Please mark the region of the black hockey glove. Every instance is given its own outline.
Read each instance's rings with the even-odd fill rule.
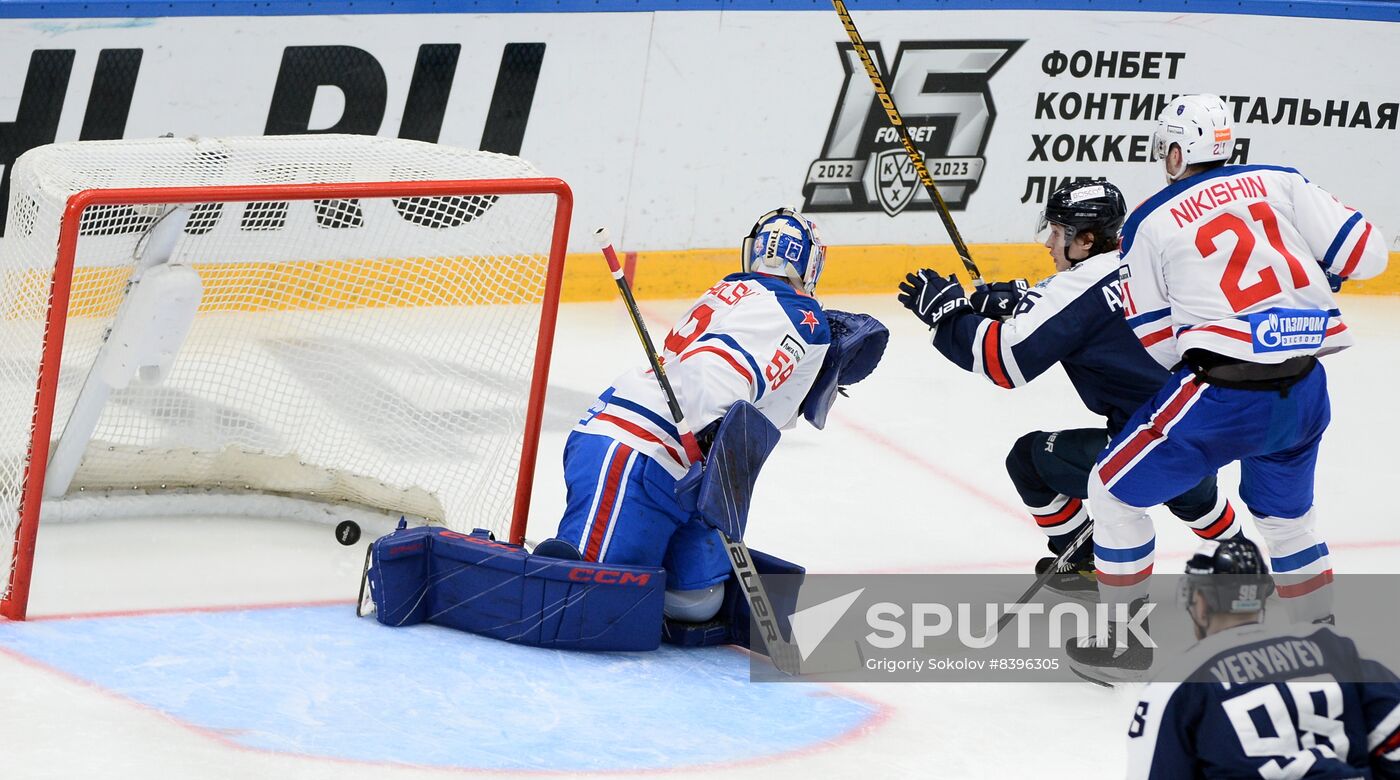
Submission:
[[[1009,282],[995,282],[976,289],[969,295],[969,302],[974,311],[988,317],[1004,320],[1011,317],[1015,312],[1018,304],[1029,286],[1027,279],[1017,279]]]
[[[1322,268],[1330,289],[1334,293],[1339,292],[1342,285],[1347,279],[1330,271],[1328,265],[1319,260],[1319,266]]]
[[[909,273],[899,287],[898,300],[931,328],[935,328],[940,320],[959,310],[969,307],[968,299],[955,274],[945,279],[932,269],[922,269],[916,273]]]

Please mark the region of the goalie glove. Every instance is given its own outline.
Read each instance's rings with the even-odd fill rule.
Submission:
[[[861,313],[850,313],[827,308],[825,312],[831,331],[831,343],[818,374],[800,408],[801,413],[815,428],[822,429],[837,394],[842,388],[863,380],[876,368],[888,343],[889,333],[886,327],[874,317]]]

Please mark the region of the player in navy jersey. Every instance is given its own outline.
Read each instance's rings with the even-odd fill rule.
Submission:
[[[808,397],[829,368],[823,364],[833,339],[827,313],[813,295],[824,265],[825,247],[814,224],[795,211],[785,208],[768,213],[756,223],[742,249],[743,272],[725,277],[704,293],[660,343],[659,354],[689,426],[696,432],[721,419],[737,401],[749,402],[778,429],[792,427],[801,412],[819,428],[825,420],[825,408],[816,416]],[[730,570],[728,556],[713,530],[683,508],[676,496],[677,484],[690,466],[658,382],[647,367],[638,367],[617,378],[571,432],[563,454],[568,502],[555,540],[567,543],[582,560],[664,567],[667,573],[666,615],[678,621],[709,621],[721,604]],[[832,318],[863,316],[832,313]]]
[[[934,329],[931,343],[950,361],[1007,389],[1022,386],[1059,363],[1087,408],[1107,421],[1103,427],[1027,433],[1015,442],[1006,460],[1007,471],[1030,515],[1049,538],[1051,553],[1060,554],[1091,516],[1085,505],[1089,475],[1096,458],[1129,417],[1159,390],[1170,374],[1146,354],[1123,319],[1117,255],[1119,231],[1127,212],[1119,188],[1104,180],[1067,184],[1050,195],[1040,228],[1057,272],[1026,292],[1024,284],[996,283],[965,296],[955,277],[945,278],[928,269],[909,275],[899,300]],[[1240,531],[1232,507],[1217,491],[1213,473],[1165,504],[1203,539],[1226,538]],[[1047,581],[1047,587],[1065,593],[1092,592],[1096,585],[1092,548],[1086,543]],[[1056,558],[1046,557],[1037,564],[1037,573],[1043,572]]]
[[[1154,158],[1162,161],[1169,185],[1137,208],[1124,225],[1121,250],[1124,315],[1150,356],[1174,374],[1164,388],[1128,422],[1101,457],[1088,483],[1101,595],[1117,603],[1138,603],[1152,568],[1155,537],[1147,509],[1234,461],[1241,462],[1240,495],[1268,546],[1281,596],[1295,619],[1329,620],[1331,570],[1327,546],[1315,529],[1313,482],[1319,443],[1331,416],[1325,375],[1317,359],[1354,343],[1331,292],[1347,278],[1367,278],[1383,271],[1388,259],[1385,241],[1361,213],[1347,207],[1293,169],[1260,165],[1226,165],[1235,145],[1228,107],[1214,95],[1185,95],[1171,102],[1160,116],[1154,138]],[[1068,645],[1071,665],[1082,672],[1143,669],[1150,664],[1150,647],[1080,646]]]
[[[1261,626],[1264,603],[1273,587],[1261,552],[1244,537],[1217,543],[1208,541],[1187,564],[1182,599],[1199,641],[1143,690],[1128,727],[1128,780],[1189,780],[1193,778],[1295,778],[1311,780],[1337,780],[1357,778],[1400,778],[1400,680],[1385,666],[1360,656],[1354,643],[1325,626],[1294,625],[1282,630]]]

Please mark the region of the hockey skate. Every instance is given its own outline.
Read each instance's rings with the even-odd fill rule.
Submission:
[[[1066,645],[1069,669],[1078,676],[1090,682],[1108,687],[1123,683],[1144,682],[1153,663],[1153,647],[1141,643],[1133,632],[1127,631],[1123,624],[1111,622],[1106,640],[1101,642],[1099,637],[1093,635],[1071,639]],[[1130,613],[1135,614],[1145,605],[1147,599],[1139,599],[1130,604]],[[1143,631],[1148,629],[1145,617],[1141,624]],[[1121,647],[1119,638],[1123,633]]]
[[[1060,565],[1047,581],[1044,587],[1058,594],[1084,601],[1097,601],[1098,593],[1095,564],[1091,543],[1085,543]],[[1058,556],[1048,556],[1039,560],[1035,566],[1035,574],[1040,577],[1054,564]]]

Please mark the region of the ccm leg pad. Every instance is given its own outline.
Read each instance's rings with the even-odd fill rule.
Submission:
[[[611,565],[527,554],[522,547],[493,541],[481,528],[468,535],[442,528],[425,526],[398,530],[372,543],[369,583],[379,622],[393,627],[426,622],[515,643],[541,647],[584,650],[651,650],[659,646],[666,576],[663,568]]]
[[[750,637],[750,609],[742,588],[732,573],[726,584],[725,600],[717,617],[704,623],[688,623],[668,619],[664,621],[663,639],[666,643],[682,646],[709,646],[723,644],[734,644],[767,654],[761,641],[755,646]],[[788,619],[796,611],[798,594],[805,572],[803,567],[750,548],[754,567],[763,578],[780,630],[788,637],[792,636]]]

